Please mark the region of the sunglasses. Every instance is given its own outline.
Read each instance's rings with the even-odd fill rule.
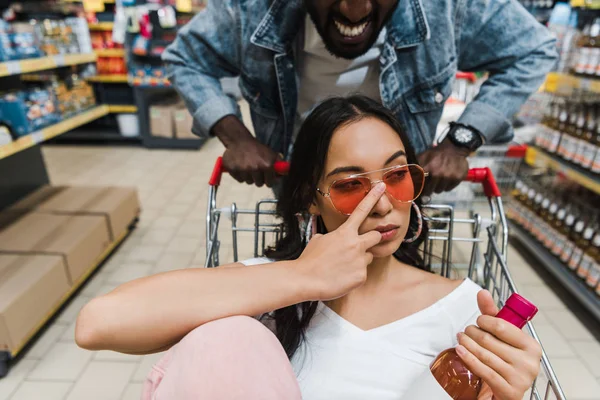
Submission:
[[[376,184],[382,182],[386,184],[386,193],[395,200],[401,203],[409,203],[415,200],[422,192],[425,183],[425,179],[428,175],[421,167],[415,164],[401,165],[369,172],[351,175],[345,178],[337,180],[331,183],[326,193],[317,188],[317,192],[323,196],[329,198],[332,204],[337,211],[345,215],[350,215]],[[372,180],[366,176],[375,173],[383,173],[381,180]]]

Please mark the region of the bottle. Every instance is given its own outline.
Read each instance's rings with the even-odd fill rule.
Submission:
[[[557,212],[555,221],[554,222],[555,236],[555,240],[552,246],[552,254],[556,256],[556,257],[560,257],[563,250],[564,245],[566,238],[562,233],[564,228],[567,211],[567,206],[562,205]]]
[[[546,217],[546,221],[548,226],[548,230],[545,239],[543,243],[545,247],[549,250],[551,250],[556,240],[556,235],[557,235],[556,231],[554,227],[554,223],[557,217],[557,213],[560,205],[557,201],[552,201],[549,207],[548,212]]]
[[[548,127],[546,145],[545,149],[554,154],[557,150],[561,135],[560,130],[561,120],[561,116],[563,116],[563,112],[565,105],[563,101],[559,102],[559,98],[554,98],[556,99],[554,109],[550,120],[548,123]]]
[[[587,117],[590,112],[587,107],[581,106],[577,116],[576,128],[572,138],[571,148],[572,156],[572,161],[573,163],[581,165],[582,161],[582,153],[584,148],[581,143],[586,127]]]
[[[545,243],[549,234],[549,228],[547,220],[549,212],[549,208],[551,204],[551,198],[544,196],[541,203],[541,207],[538,213],[540,221],[540,227],[538,230],[537,238],[540,243]]]
[[[574,74],[585,74],[588,62],[590,55],[589,47],[587,47],[589,42],[591,29],[591,25],[589,24],[584,27],[582,34],[578,39],[576,43],[576,47],[577,47],[574,64]]]
[[[594,143],[595,133],[599,126],[598,126],[600,115],[597,106],[589,108],[587,117],[586,128],[580,140],[581,157],[580,162],[581,166],[586,169],[591,169],[596,151],[596,147]]]
[[[571,270],[576,271],[580,261],[583,251],[587,246],[586,242],[589,242],[592,238],[594,232],[592,227],[587,227],[583,217],[580,215],[577,219],[569,236],[569,240],[571,244],[570,249],[570,254],[566,254],[563,261]],[[589,238],[585,239],[586,235]]]
[[[570,239],[571,232],[576,220],[576,216],[574,210],[571,208],[567,213],[567,215],[560,231],[562,243],[562,248],[559,257],[562,262],[566,264],[572,252],[573,244]]]
[[[482,384],[482,380],[467,369],[461,359],[456,353],[454,347],[441,352],[429,367],[432,374],[437,381],[452,399],[458,399],[465,400],[476,399]],[[508,298],[504,306],[496,316],[516,326],[521,329],[530,320],[534,317],[538,310],[537,307],[521,296],[515,293]]]
[[[588,246],[583,255],[582,261],[580,263],[577,270],[577,275],[582,279],[586,280],[594,263],[596,262],[596,259],[600,259],[600,231],[597,231],[593,238],[590,246]]]
[[[595,235],[596,227],[589,226],[585,229],[581,238],[575,242],[575,247],[572,254],[571,258],[568,264],[569,268],[577,273],[578,269],[582,262],[583,256],[588,250],[592,245],[592,241]]]
[[[596,133],[594,138],[592,142],[594,145],[595,149],[595,153],[593,163],[592,161],[591,171],[595,173],[600,174],[600,120],[599,118],[599,122],[597,125]]]
[[[599,66],[600,66],[600,19],[596,18],[593,23],[590,29],[590,35],[588,40],[589,56],[587,64],[585,70],[585,74],[589,76],[595,76]]]

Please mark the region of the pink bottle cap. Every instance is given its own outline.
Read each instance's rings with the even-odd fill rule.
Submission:
[[[510,308],[513,312],[517,314],[525,320],[528,321],[534,317],[538,311],[537,307],[529,301],[520,295],[515,293],[509,297],[505,303],[505,307]]]

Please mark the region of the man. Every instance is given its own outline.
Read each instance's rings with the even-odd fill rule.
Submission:
[[[208,7],[183,28],[163,57],[169,66],[169,77],[184,99],[194,118],[193,130],[198,136],[217,136],[225,146],[224,164],[235,179],[251,184],[271,186],[275,179],[272,167],[278,156],[287,155],[293,142],[293,136],[301,119],[318,102],[328,96],[360,92],[379,100],[396,114],[405,127],[419,156],[419,162],[430,174],[426,193],[452,190],[466,175],[469,166],[466,157],[485,142],[506,142],[512,137],[511,118],[530,94],[540,86],[556,59],[555,39],[515,0],[209,0]],[[458,71],[490,71],[490,78],[484,83],[478,96],[468,107],[438,146],[432,147],[437,125]],[[237,103],[222,92],[220,78],[240,77],[240,90],[250,105],[256,140],[241,121]]]

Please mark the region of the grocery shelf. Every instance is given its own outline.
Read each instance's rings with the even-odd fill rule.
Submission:
[[[85,79],[90,82],[107,83],[128,83],[128,75],[116,74],[114,75],[102,75],[92,76]]]
[[[581,77],[573,75],[561,73],[549,73],[544,84],[544,88],[546,92],[567,96],[571,95],[574,89],[579,89],[600,94],[600,77],[596,78],[592,77]]]
[[[108,105],[109,113],[136,113],[138,108],[134,105]]]
[[[527,152],[525,159],[526,163],[531,166],[540,167],[546,167],[558,172],[562,173],[572,180],[594,192],[600,194],[600,177],[584,169],[569,163],[556,156],[550,154],[541,149],[531,146],[529,146]]]
[[[167,88],[171,87],[170,81],[166,78],[154,78],[144,77],[144,78],[129,76],[129,82],[132,86],[139,87],[150,87],[163,88]]]
[[[67,66],[88,63],[96,62],[96,53],[89,53],[87,54],[58,55],[36,58],[0,63],[0,77],[15,75],[51,69]]]
[[[600,298],[582,281],[569,270],[544,247],[528,234],[524,229],[513,223],[510,223],[509,234],[520,242],[540,263],[545,268],[571,293],[585,306],[596,319],[600,322]]]
[[[109,114],[109,107],[105,105],[100,105],[58,123],[21,137],[14,141],[6,145],[0,146],[0,159],[8,157],[14,154],[60,135],[73,129]]]
[[[114,23],[112,22],[100,22],[96,23],[90,23],[88,26],[90,31],[109,31],[113,30]]]
[[[96,49],[98,50],[94,50],[95,54],[99,57],[124,57],[125,55],[125,49]]]
[[[17,356],[31,340],[43,327],[62,307],[103,263],[122,242],[124,241],[131,231],[137,219],[132,222],[131,229],[126,231],[112,243],[107,248],[98,258],[94,263],[69,290],[62,298],[56,306],[43,318],[30,335],[14,348],[11,354],[13,358]]]

